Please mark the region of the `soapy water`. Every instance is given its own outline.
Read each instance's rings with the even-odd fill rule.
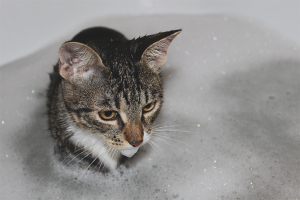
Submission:
[[[149,34],[183,27],[183,31],[173,42],[168,51],[168,61],[162,69],[164,84],[164,106],[155,124],[154,138],[135,152],[122,152],[130,157],[117,170],[107,173],[100,173],[74,163],[65,165],[54,151],[54,142],[47,130],[46,100],[45,93],[49,80],[48,74],[57,60],[57,50],[62,43],[72,37],[76,33],[70,33],[70,38],[63,38],[58,42],[28,57],[1,67],[1,118],[1,138],[0,143],[1,161],[1,197],[5,199],[181,199],[296,199],[300,196],[299,189],[300,181],[298,176],[300,168],[299,107],[299,44],[286,39],[252,19],[225,15],[187,16],[171,16],[126,17],[115,20],[106,19],[93,21],[77,29],[82,29],[88,25],[100,25],[117,28],[129,38],[136,37],[141,33]]]

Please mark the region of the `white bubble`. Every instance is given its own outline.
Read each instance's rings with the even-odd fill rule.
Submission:
[[[33,90],[30,92],[33,94],[36,92]]]
[[[6,122],[2,121],[2,125],[3,124]]]
[[[214,39],[216,42],[217,38],[218,37],[213,37],[213,41]]]

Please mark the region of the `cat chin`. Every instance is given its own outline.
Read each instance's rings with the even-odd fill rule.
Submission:
[[[128,157],[132,157],[137,152],[139,148],[148,142],[150,138],[147,132],[144,132],[143,141],[143,142],[140,146],[136,147],[131,147],[124,149],[120,150],[120,153],[125,156]]]
[[[139,147],[135,147],[135,148],[126,149],[120,150],[121,154],[127,157],[131,157],[138,151]]]

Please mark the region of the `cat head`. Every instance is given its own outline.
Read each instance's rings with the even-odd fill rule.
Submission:
[[[160,68],[166,61],[168,47],[172,41],[182,30],[174,30],[176,31],[163,32],[127,41],[123,40],[95,41],[85,44],[77,42],[68,42],[62,45],[59,51],[59,72],[62,78],[62,83],[60,88],[64,104],[76,126],[89,131],[104,138],[105,144],[110,147],[121,151],[123,155],[130,156],[140,146],[146,143],[152,135],[152,125],[160,110],[163,100],[163,95]]]

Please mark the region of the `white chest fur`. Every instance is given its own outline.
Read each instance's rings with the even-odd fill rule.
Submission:
[[[104,163],[101,165],[104,165],[110,169],[112,169],[110,170],[116,169],[120,155],[120,151],[111,147],[109,147],[106,143],[104,136],[98,133],[94,133],[91,131],[82,129],[77,127],[73,125],[72,125],[68,127],[68,131],[72,131],[74,133],[72,137],[69,139],[76,145],[81,146],[85,149],[89,150],[91,154],[93,157],[97,157]]]

